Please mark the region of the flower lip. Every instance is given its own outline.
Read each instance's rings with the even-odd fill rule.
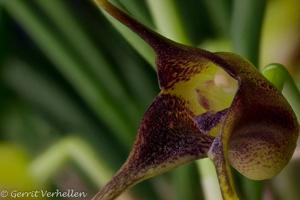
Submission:
[[[225,109],[220,111],[219,111],[215,113],[209,111],[201,115],[196,117],[196,119],[199,129],[205,133],[207,133],[213,128],[217,126],[224,118],[225,117],[228,110],[228,108]]]

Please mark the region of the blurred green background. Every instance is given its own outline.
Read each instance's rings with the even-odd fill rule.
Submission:
[[[85,192],[89,195],[84,199],[90,199],[124,162],[133,143],[137,128],[145,110],[159,91],[155,70],[153,52],[133,33],[103,13],[90,0],[0,0],[0,168],[0,190],[15,191],[29,191],[40,189],[51,191],[72,189]],[[260,69],[267,64],[275,62],[284,64],[290,72],[299,88],[300,82],[300,0],[113,0],[114,3],[133,15],[138,20],[173,40],[213,51],[230,51],[238,53],[246,57]],[[119,198],[126,200],[194,200],[198,199],[215,200],[221,199],[213,167],[208,160],[202,160],[179,168],[159,177],[143,182]],[[235,174],[237,187],[242,199],[264,199],[268,200],[281,199],[296,200],[300,199],[300,151],[298,147],[292,160],[282,173],[270,180],[258,183]],[[300,112],[300,96],[287,90],[283,92],[292,105],[298,116]],[[40,197],[35,199],[47,199]]]

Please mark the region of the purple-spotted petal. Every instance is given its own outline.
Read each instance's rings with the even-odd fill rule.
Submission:
[[[116,175],[113,178],[93,199],[106,200],[114,199],[126,189],[143,180],[157,175],[182,164],[201,158],[206,157],[209,149],[213,140],[211,136],[205,134],[198,129],[198,125],[192,112],[186,107],[186,102],[178,98],[178,97],[166,94],[162,94],[156,98],[145,114],[140,126],[134,146],[126,162]]]

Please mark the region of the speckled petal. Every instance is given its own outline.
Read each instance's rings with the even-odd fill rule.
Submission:
[[[136,142],[126,163],[108,185],[97,195],[95,199],[109,200],[114,198],[127,188],[140,181],[163,172],[181,164],[206,156],[209,148],[209,157],[213,160],[216,167],[224,200],[230,200],[238,199],[231,176],[230,165],[248,178],[259,180],[270,178],[275,175],[288,163],[295,148],[299,130],[295,115],[289,104],[278,90],[270,83],[247,61],[232,53],[213,53],[200,49],[189,47],[173,42],[154,32],[114,6],[106,0],[95,0],[99,5],[110,13],[114,17],[130,28],[143,38],[154,50],[157,56],[156,60],[158,77],[161,89],[161,93],[147,111],[141,124]],[[228,83],[236,86],[227,93],[220,86]],[[228,75],[220,78],[219,72]]]
[[[227,114],[227,118],[224,124],[222,140],[225,147],[224,151],[228,158],[232,166],[245,176],[252,179],[261,180],[270,178],[279,173],[284,166],[288,163],[295,149],[299,130],[295,114],[286,100],[278,90],[270,83],[248,62],[236,55],[229,53],[218,53],[234,70],[240,80],[240,86],[232,104]]]
[[[172,94],[184,99],[189,102],[189,107],[197,116],[207,111],[211,111],[216,112],[228,108],[236,91],[237,82],[212,61],[223,62],[223,61],[213,54],[207,51],[201,49],[184,46],[168,39],[160,35],[143,25],[133,18],[120,10],[106,0],[94,0],[97,4],[115,18],[130,28],[148,43],[154,50],[156,54],[157,73],[160,87],[163,92]],[[225,79],[230,79],[229,81],[234,88],[230,91],[224,91],[220,85],[216,84],[215,75],[219,75],[221,74],[225,75]]]
[[[209,149],[213,140],[213,138],[201,132],[200,131],[192,113],[186,108],[186,102],[178,98],[178,97],[167,94],[162,94],[155,99],[155,100],[145,114],[138,132],[138,135],[132,151],[129,156],[128,160],[126,162],[116,175],[94,198],[100,200],[110,200],[115,198],[126,189],[143,180],[162,173],[170,169],[185,163],[201,158],[206,157]]]

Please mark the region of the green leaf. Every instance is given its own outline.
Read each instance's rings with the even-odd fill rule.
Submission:
[[[197,167],[195,163],[192,163],[187,165],[179,167],[177,170],[176,168],[172,174],[173,180],[173,181],[175,188],[176,194],[176,199],[179,200],[183,200],[187,199],[192,200],[196,200],[203,199],[203,193],[201,189],[200,181],[201,177],[197,170]]]
[[[118,0],[128,11],[130,13],[138,19],[144,24],[152,28],[153,24],[149,10],[147,8],[146,2],[138,0]]]
[[[15,59],[11,59],[5,63],[1,76],[5,85],[18,96],[19,99],[36,112],[40,113],[37,117],[36,121],[40,121],[41,126],[46,121],[52,124],[47,126],[51,127],[55,127],[56,132],[61,132],[66,130],[71,131],[76,131],[80,136],[85,138],[100,151],[110,151],[109,155],[105,154],[104,157],[107,163],[116,168],[116,163],[123,161],[123,155],[118,151],[124,151],[116,141],[116,138],[109,134],[109,133],[103,126],[96,124],[94,118],[87,114],[80,104],[77,102],[70,96],[69,91],[64,88],[53,79],[39,71],[33,69],[32,64],[30,66],[23,61]],[[32,139],[31,134],[27,135],[24,131],[24,135],[20,135],[21,138],[27,138],[31,141],[40,143],[41,140]],[[37,149],[37,145],[33,144],[27,147]],[[11,126],[8,122],[6,126]],[[14,114],[9,112],[7,115]],[[33,133],[32,131],[28,131],[28,133]],[[25,119],[27,115],[24,114]],[[45,141],[49,141],[46,138]]]
[[[214,1],[209,0],[205,0],[204,2],[209,13],[209,16],[213,22],[212,25],[218,34],[223,37],[229,36],[229,31],[231,15],[230,11],[231,4],[230,0],[212,0]]]
[[[123,144],[123,145],[128,147],[132,140],[134,130],[133,125],[129,124],[127,119],[114,102],[101,87],[93,82],[86,74],[80,63],[72,55],[70,51],[66,48],[53,31],[45,24],[41,20],[32,9],[27,5],[26,1],[13,0],[9,1],[5,1],[4,6],[14,18],[26,31],[57,68],[70,82],[73,86],[88,104],[95,112],[110,128],[116,135]]]
[[[140,38],[128,28],[115,19],[109,15],[107,13],[103,12],[104,15],[121,34],[128,42],[130,44],[136,49],[139,54],[153,67],[155,67],[154,59],[155,57],[154,51]]]
[[[175,0],[163,0],[165,1],[157,0],[147,0],[148,5],[152,16],[153,16],[154,22],[157,28],[158,32],[159,32],[166,37],[178,42],[186,44],[190,44],[190,41],[185,31],[184,26],[182,19],[182,18],[179,14],[179,10],[177,6],[178,6]]]
[[[239,54],[248,59],[255,65],[253,66],[258,66],[259,60],[260,44],[261,32],[265,10],[266,4],[266,0],[234,0],[234,6],[232,20],[231,34],[233,43],[234,52]]]
[[[90,69],[91,73],[95,75],[100,85],[111,95],[113,99],[122,99],[122,101],[113,100],[120,104],[123,110],[124,109],[129,119],[136,121],[139,113],[136,106],[131,97],[127,94],[123,84],[113,71],[113,67],[105,58],[97,47],[93,44],[79,24],[75,21],[74,17],[68,8],[63,1],[59,0],[46,1],[42,0],[36,0],[36,2],[53,22],[57,26],[58,30],[62,32],[64,37],[64,41],[68,41],[71,45],[73,49],[81,58],[81,59],[87,64],[83,65]]]

